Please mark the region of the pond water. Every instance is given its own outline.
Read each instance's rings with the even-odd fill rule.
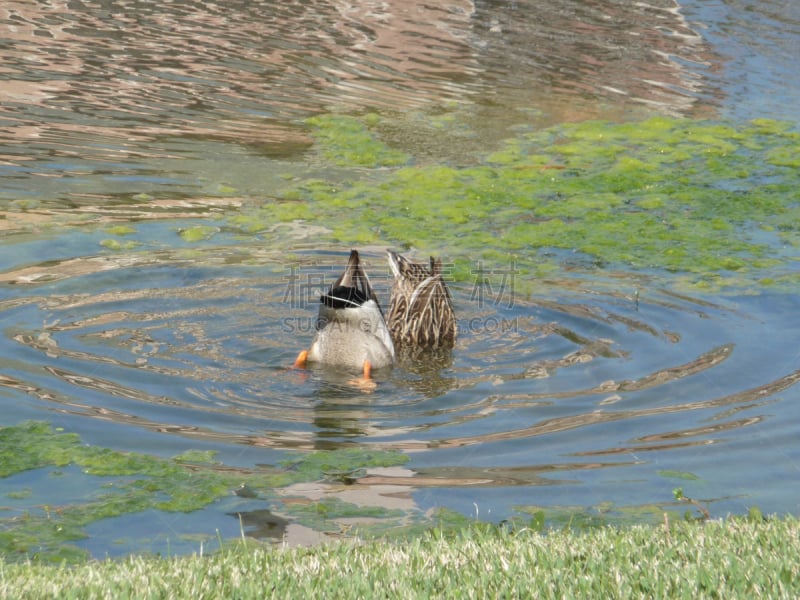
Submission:
[[[350,498],[421,513],[440,506],[495,522],[536,507],[593,513],[669,505],[678,486],[718,517],[757,506],[766,513],[799,513],[800,295],[790,290],[749,289],[723,294],[688,291],[670,271],[578,262],[568,251],[552,251],[562,270],[534,281],[506,261],[480,266],[451,284],[461,334],[452,355],[405,363],[378,375],[376,391],[365,395],[336,373],[288,368],[312,336],[318,293],[339,273],[351,244],[360,247],[381,299],[389,297],[385,247],[404,248],[406,240],[391,238],[380,244],[331,237],[329,228],[299,220],[251,236],[225,226],[225,218],[276,197],[289,181],[376,178],[364,169],[321,161],[303,119],[322,113],[374,111],[390,121],[385,136],[424,164],[470,165],[519,130],[590,119],[635,120],[654,115],[746,121],[763,117],[800,123],[800,8],[791,2],[474,2],[458,0],[443,3],[311,1],[305,2],[10,2],[0,7],[0,330],[0,426],[38,419],[78,435],[86,445],[168,457],[193,449],[215,451],[215,460],[229,469],[269,469],[293,453],[358,446],[400,451],[410,458],[402,470],[370,471],[356,486],[314,485],[293,489],[294,496]],[[135,551],[192,552],[200,545],[192,535],[237,537],[240,525],[229,513],[246,505],[223,499],[196,513],[141,512],[92,523],[78,545],[98,557]],[[22,515],[82,498],[83,473],[66,467],[57,478],[40,469],[0,480],[6,529]],[[285,537],[287,523],[277,516],[261,537]],[[308,530],[296,528],[292,543],[314,538]],[[248,511],[284,506],[250,500]],[[445,117],[435,136],[425,123]],[[445,262],[450,241],[440,240]]]

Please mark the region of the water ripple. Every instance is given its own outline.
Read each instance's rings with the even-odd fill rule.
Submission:
[[[617,1],[594,6],[579,2],[514,2],[511,7],[459,0],[441,4],[390,2],[360,4],[335,0],[306,2],[189,2],[166,5],[134,0],[107,5],[89,0],[60,5],[12,0],[0,8],[0,21],[4,26],[5,82],[1,91],[0,136],[3,162],[18,166],[14,177],[56,169],[81,183],[101,165],[121,178],[157,180],[163,172],[155,161],[148,170],[141,161],[173,160],[187,149],[173,146],[169,140],[198,138],[248,144],[292,155],[310,144],[296,122],[309,115],[345,106],[351,111],[359,108],[414,109],[473,99],[493,116],[479,115],[474,126],[490,121],[495,129],[512,106],[547,106],[553,121],[600,116],[598,99],[606,98],[623,111],[636,104],[672,114],[698,115],[715,104],[720,91],[711,88],[707,72],[721,61],[672,0],[633,4]],[[33,144],[37,163],[29,163]]]
[[[412,451],[434,451],[507,442],[524,447],[538,437],[627,423],[645,423],[658,415],[681,414],[683,425],[668,434],[634,427],[631,450],[674,438],[671,446],[708,442],[715,431],[758,423],[760,418],[743,418],[713,427],[698,426],[691,412],[712,413],[762,402],[797,382],[797,370],[753,388],[729,390],[722,374],[740,350],[737,341],[722,342],[719,321],[729,312],[723,307],[655,291],[639,298],[605,287],[550,288],[545,295],[558,300],[515,301],[512,305],[474,302],[472,290],[456,285],[452,291],[461,320],[461,338],[453,355],[406,360],[395,371],[378,375],[378,390],[369,396],[349,384],[349,376],[316,369],[306,371],[289,368],[295,353],[311,340],[315,305],[287,303],[287,270],[279,264],[224,269],[209,264],[185,274],[163,253],[101,268],[88,256],[89,267],[60,271],[61,278],[21,277],[19,273],[54,267],[37,264],[6,275],[19,285],[50,289],[46,295],[25,296],[25,289],[0,307],[15,326],[7,330],[6,372],[0,385],[36,397],[56,409],[187,437],[277,448],[314,447],[318,442],[348,444],[355,440]],[[583,456],[623,453],[605,446],[572,454]],[[319,266],[292,266],[296,273],[319,276]],[[93,288],[91,293],[64,293],[74,286]],[[697,382],[714,383],[700,393]],[[698,337],[698,327],[711,333]]]

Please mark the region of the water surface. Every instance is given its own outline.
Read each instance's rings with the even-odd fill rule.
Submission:
[[[317,240],[324,232],[301,227],[244,238],[219,226],[209,238],[190,243],[178,232],[272,197],[288,180],[333,174],[313,151],[303,118],[325,112],[375,110],[391,121],[387,139],[428,163],[467,164],[517,129],[592,118],[627,120],[653,115],[798,121],[798,72],[791,60],[800,48],[800,17],[791,2],[744,2],[448,2],[433,6],[403,2],[187,2],[182,3],[8,2],[0,10],[0,182],[0,398],[5,426],[36,418],[80,434],[86,444],[171,457],[188,449],[214,450],[223,465],[254,469],[276,464],[289,452],[359,445],[403,451],[411,457],[407,473],[371,474],[359,486],[390,486],[373,501],[421,511],[443,506],[497,522],[528,506],[601,508],[669,503],[679,485],[720,516],[756,505],[766,512],[797,512],[798,449],[799,295],[751,289],[731,297],[687,293],[664,272],[582,267],[533,283],[533,293],[515,293],[510,285],[511,265],[494,264],[486,275],[452,283],[461,336],[452,355],[379,373],[375,392],[367,396],[333,373],[287,368],[311,338],[318,292],[336,276],[349,247]],[[95,524],[84,546],[98,556],[140,549],[194,551],[197,543],[176,541],[189,532],[236,537],[239,526],[228,500],[193,515],[139,514]],[[36,493],[6,514],[81,495],[81,474],[75,469],[56,481],[35,472],[0,481],[5,492],[27,487]],[[387,297],[388,271],[381,247],[362,249],[382,299]],[[104,243],[110,238],[141,244],[120,252]],[[113,236],[108,226],[132,224],[133,236]],[[442,114],[446,124],[431,135],[429,124]],[[335,176],[362,177],[358,169]]]

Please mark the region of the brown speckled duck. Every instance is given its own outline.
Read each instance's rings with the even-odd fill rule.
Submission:
[[[402,347],[416,349],[448,349],[454,347],[457,331],[457,324],[450,294],[441,273],[442,268],[440,260],[431,257],[429,267],[412,262],[389,249],[389,262],[394,278],[386,321],[393,340],[398,349]]]

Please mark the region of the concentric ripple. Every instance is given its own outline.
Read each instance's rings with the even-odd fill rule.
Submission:
[[[577,473],[612,467],[635,479],[649,462],[678,462],[669,468],[689,470],[686,452],[696,452],[692,464],[711,447],[768,419],[767,408],[800,379],[796,363],[759,345],[757,332],[766,326],[740,307],[717,305],[650,287],[650,283],[620,274],[612,280],[582,279],[543,282],[531,298],[514,297],[497,284],[481,291],[467,281],[451,285],[461,333],[453,354],[408,359],[391,371],[377,373],[377,389],[369,394],[349,383],[347,374],[289,368],[296,352],[311,342],[318,292],[338,274],[334,254],[307,253],[288,266],[270,255],[254,256],[246,263],[222,248],[214,257],[183,264],[177,254],[144,255],[98,262],[93,258],[78,259],[94,265],[73,276],[56,276],[63,266],[54,261],[5,274],[13,296],[0,305],[5,320],[0,391],[36,398],[35,410],[116,423],[129,439],[119,443],[131,447],[144,429],[173,439],[164,448],[209,444],[235,457],[237,447],[270,448],[277,451],[363,444],[411,452],[417,488],[530,486],[556,483],[558,473],[571,472],[570,481],[587,483],[591,478]],[[388,274],[381,254],[367,252],[368,265],[380,296],[386,298]],[[523,498],[505,499],[505,510]]]

